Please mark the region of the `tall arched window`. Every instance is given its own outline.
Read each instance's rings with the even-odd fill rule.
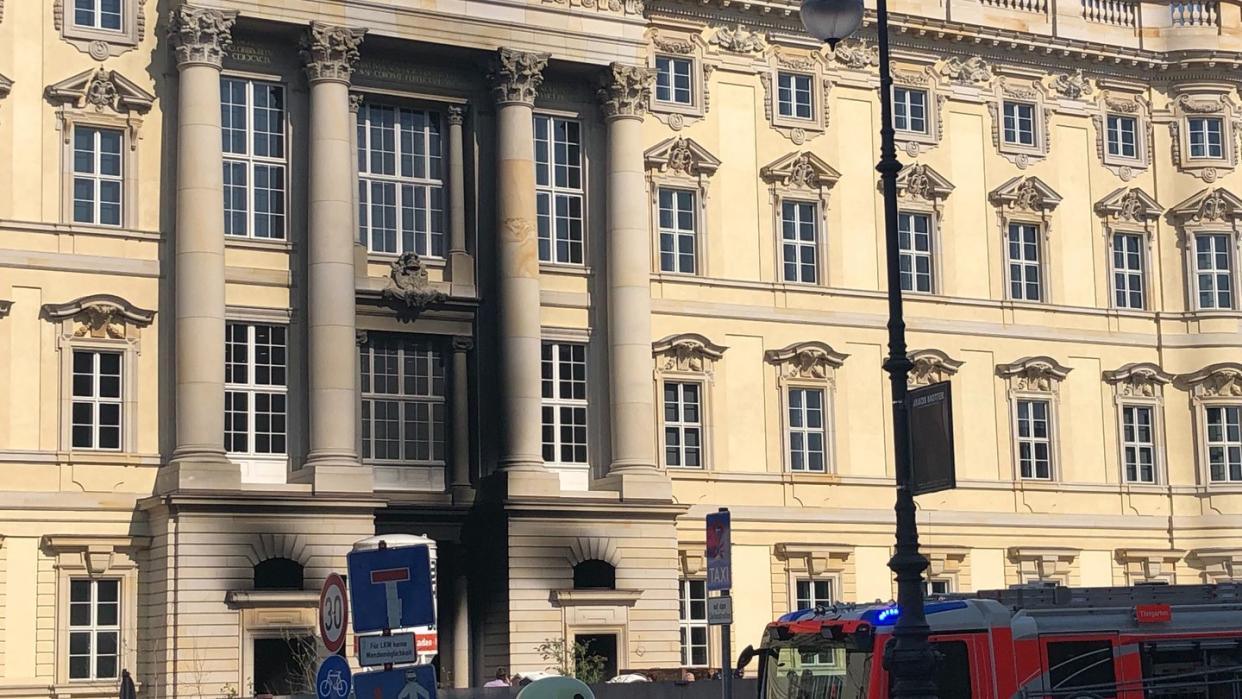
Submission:
[[[254,589],[259,590],[290,589],[302,589],[304,578],[304,568],[299,562],[290,559],[277,557],[265,560],[255,565],[253,570],[254,576]]]
[[[574,565],[574,589],[616,589],[616,570],[614,566],[605,561],[597,559],[589,559]]]

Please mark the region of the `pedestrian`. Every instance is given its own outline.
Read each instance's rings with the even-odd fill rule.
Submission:
[[[504,667],[498,667],[493,679],[487,682],[483,688],[504,687],[511,687],[509,678]]]
[[[119,693],[120,699],[136,699],[136,689],[135,684],[128,670],[123,668],[120,684]]]

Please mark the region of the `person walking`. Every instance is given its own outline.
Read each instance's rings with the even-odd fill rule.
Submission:
[[[484,684],[484,688],[503,687],[507,687],[511,686],[509,678],[504,667],[498,667],[493,679]]]

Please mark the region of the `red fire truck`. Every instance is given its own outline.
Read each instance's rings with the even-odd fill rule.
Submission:
[[[1100,588],[1026,587],[933,597],[926,602],[926,614],[939,660],[936,678],[941,699],[1146,699],[1242,699],[1242,583],[1211,585],[1148,585]],[[767,626],[760,649],[747,648],[738,660],[741,666],[759,658],[760,699],[887,699],[890,679],[882,664],[883,652],[901,611],[895,606],[878,604],[822,607],[790,613]]]

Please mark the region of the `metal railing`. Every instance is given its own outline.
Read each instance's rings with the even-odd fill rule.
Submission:
[[[1220,18],[1219,0],[1174,0],[1170,5],[1172,16],[1172,27],[1214,27],[1218,26]]]
[[[1081,0],[1083,18],[1089,22],[1127,28],[1135,28],[1138,23],[1138,12],[1135,3],[1131,0]]]

